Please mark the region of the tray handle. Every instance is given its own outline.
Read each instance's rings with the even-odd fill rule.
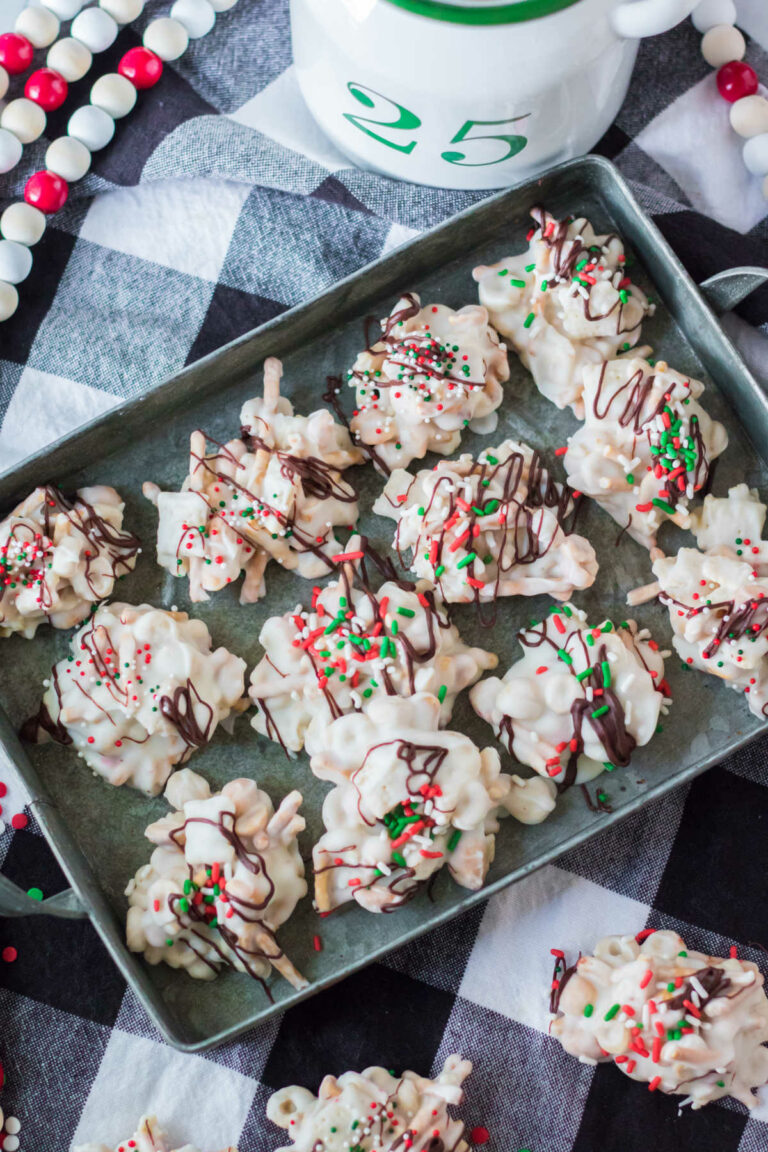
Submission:
[[[58,918],[73,919],[87,918],[88,913],[71,887],[43,901],[35,900],[6,877],[0,874],[0,916],[9,917],[17,917],[31,915],[51,915]]]
[[[755,266],[742,266],[724,270],[709,277],[700,283],[699,287],[715,311],[720,314],[730,311],[745,299],[753,291],[768,281],[768,269]]]

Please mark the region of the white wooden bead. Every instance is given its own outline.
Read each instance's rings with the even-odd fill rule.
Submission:
[[[705,60],[714,68],[718,68],[729,62],[742,59],[746,50],[746,43],[741,32],[732,25],[721,24],[710,28],[703,37],[701,44],[701,50]]]
[[[216,14],[209,0],[176,0],[170,10],[170,15],[184,25],[191,39],[197,39],[207,34],[214,26]]]
[[[238,0],[210,0],[211,5],[216,13],[227,11],[234,7]]]
[[[46,59],[48,66],[59,72],[68,82],[74,82],[82,78],[88,71],[92,62],[92,54],[85,44],[71,37],[66,37],[53,44],[49,50]]]
[[[748,139],[743,147],[743,157],[745,165],[752,174],[762,176],[768,175],[768,131]]]
[[[165,61],[172,61],[178,59],[187,49],[189,42],[189,36],[184,26],[180,21],[166,17],[161,17],[151,22],[144,32],[143,41],[144,46]]]
[[[90,105],[85,105],[74,112],[68,123],[67,130],[69,135],[83,144],[92,152],[97,151],[106,146],[112,139],[115,129],[114,121],[110,115],[101,108]]]
[[[732,128],[741,136],[747,138],[768,132],[768,99],[761,95],[755,94],[740,99],[731,105],[729,116]]]
[[[12,284],[17,284],[26,279],[32,268],[32,254],[26,246],[3,238],[0,242],[0,279]]]
[[[8,103],[0,115],[0,126],[14,133],[22,144],[28,144],[38,139],[45,129],[46,121],[46,114],[37,104],[25,98],[19,98]]]
[[[51,143],[47,150],[45,160],[46,168],[56,173],[69,183],[82,179],[90,168],[91,160],[91,152],[81,141],[71,136],[64,136],[58,138]]]
[[[15,24],[14,29],[17,33],[26,37],[36,49],[46,48],[56,40],[59,34],[60,26],[60,20],[52,11],[43,7],[24,7],[18,15]]]
[[[137,100],[137,91],[133,84],[119,73],[109,73],[99,78],[94,84],[91,90],[90,100],[93,105],[103,110],[114,119],[122,118],[132,110]]]
[[[85,0],[42,0],[43,5],[56,15],[60,20],[64,21],[73,19],[82,8]]]
[[[696,29],[703,34],[716,25],[734,24],[736,20],[736,6],[733,0],[700,0],[699,4],[694,8],[691,18]]]
[[[6,70],[0,65],[0,101],[5,96],[8,90],[10,79]]]
[[[19,300],[18,292],[14,286],[8,283],[0,281],[0,322],[10,319],[16,311],[18,306]]]
[[[0,231],[5,239],[30,247],[37,243],[43,236],[46,226],[46,217],[40,210],[23,201],[19,201],[8,206],[0,218]]]
[[[93,53],[101,53],[111,46],[118,34],[118,24],[112,16],[98,7],[90,7],[82,11],[73,22],[71,28],[71,33],[73,37],[81,42]]]
[[[8,129],[0,127],[0,173],[5,173],[11,171],[19,162],[21,158],[23,150],[22,144],[16,135]]]
[[[146,0],[99,0],[99,6],[108,13],[121,25],[132,23],[142,13]]]

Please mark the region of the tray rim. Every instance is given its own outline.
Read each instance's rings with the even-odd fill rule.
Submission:
[[[656,784],[592,826],[578,830],[537,857],[429,917],[400,936],[395,944],[380,943],[362,958],[345,963],[342,970],[317,981],[237,1023],[201,1039],[187,1040],[163,1000],[154,1001],[161,995],[148,978],[144,959],[128,951],[119,919],[106,899],[73,832],[53,801],[0,705],[0,746],[14,766],[31,795],[30,806],[64,874],[114,962],[153,1023],[172,1047],[186,1053],[200,1053],[228,1042],[427,933],[442,926],[517,881],[560,858],[564,854],[719,763],[762,736],[768,724],[733,738],[722,748],[671,777]],[[614,164],[599,155],[587,155],[555,166],[533,178],[519,182],[482,199],[357,270],[310,298],[224,345],[66,434],[0,473],[0,508],[16,494],[11,486],[19,483],[18,491],[48,478],[51,459],[90,433],[138,411],[150,397],[156,397],[206,367],[212,367],[226,355],[312,311],[329,296],[357,283],[370,273],[422,245],[426,239],[455,229],[458,223],[537,186],[543,179],[577,173],[597,172],[598,191],[605,196],[608,188],[649,234],[655,249],[702,312],[727,357],[734,360],[751,396],[768,416],[768,398],[718,321],[715,312]],[[26,477],[37,471],[34,482]]]

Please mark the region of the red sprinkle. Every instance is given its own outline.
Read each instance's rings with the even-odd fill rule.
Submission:
[[[560,634],[565,634],[566,629],[559,614],[555,614],[553,617],[554,623],[557,630]]]
[[[567,453],[569,447],[563,446],[556,449],[554,454],[557,456],[561,456]]]
[[[649,936],[656,932],[656,929],[652,928],[648,928],[639,932],[635,937],[636,942],[640,943],[644,940]]]
[[[476,1126],[471,1131],[469,1136],[471,1144],[480,1145],[487,1143],[490,1138],[490,1134],[487,1128],[483,1126]]]
[[[322,952],[322,941],[320,936],[316,934],[313,938],[313,947],[316,952]]]
[[[361,550],[349,552],[336,554],[332,558],[332,560],[337,563],[348,561],[354,561],[362,559],[365,553]]]
[[[649,1091],[653,1092],[657,1089],[661,1082],[661,1077],[656,1075],[649,1083],[648,1087]]]
[[[640,983],[640,988],[643,989],[647,987],[651,980],[653,975],[652,969],[648,968],[642,979]]]
[[[2,958],[4,962],[11,963],[17,959],[18,954],[16,948],[12,946],[7,946],[2,951]]]
[[[28,817],[23,813],[19,813],[12,816],[11,823],[14,829],[19,830],[26,828],[29,822]]]

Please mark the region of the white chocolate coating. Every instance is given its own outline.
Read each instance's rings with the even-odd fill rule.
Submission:
[[[711,419],[697,402],[704,385],[671,369],[661,360],[654,366],[640,358],[614,360],[583,370],[585,423],[569,440],[564,463],[571,487],[590,496],[639,543],[650,549],[656,545],[656,532],[666,518],[683,528],[688,525],[688,504],[706,483],[711,462],[724,451],[729,438],[723,425]]]
[[[494,728],[495,733],[519,762],[556,781],[560,787],[586,782],[603,771],[627,765],[636,746],[646,745],[655,733],[668,693],[664,672],[664,655],[647,632],[630,619],[616,629],[609,621],[597,627],[589,627],[585,613],[568,604],[551,610],[542,622],[518,634],[525,653],[502,678],[484,678],[469,693],[475,711]]]
[[[457,1054],[446,1059],[443,1071],[432,1081],[409,1070],[398,1076],[379,1066],[369,1067],[360,1073],[349,1071],[338,1077],[326,1075],[316,1096],[306,1089],[295,1085],[278,1090],[269,1098],[266,1111],[268,1119],[289,1134],[291,1143],[275,1152],[316,1152],[320,1147],[327,1152],[348,1152],[353,1146],[361,1152],[392,1152],[405,1146],[412,1152],[422,1152],[439,1147],[448,1152],[467,1152],[468,1145],[463,1138],[464,1123],[449,1116],[448,1107],[463,1101],[463,1081],[471,1074],[472,1065]]]
[[[469,738],[457,732],[438,730],[440,706],[436,698],[423,692],[406,699],[378,696],[365,712],[340,717],[321,731],[309,766],[317,777],[336,784],[323,803],[323,819],[326,831],[314,847],[315,903],[319,913],[330,911],[353,899],[370,912],[390,911],[412,898],[422,883],[446,863],[456,883],[474,890],[481,888],[494,853],[498,811],[510,791],[510,778],[500,773],[499,755],[491,747],[480,751]]]
[[[598,364],[637,344],[642,319],[655,311],[640,288],[627,276],[623,244],[616,235],[596,235],[586,218],[557,220],[544,210],[536,207],[531,214],[537,226],[529,235],[529,247],[523,254],[506,257],[492,266],[479,266],[472,273],[479,286],[479,298],[499,332],[508,339],[532,374],[538,390],[560,408],[571,407],[580,420],[584,415],[582,371],[587,365]]]
[[[70,629],[86,618],[95,603],[111,596],[117,578],[133,570],[139,550],[139,539],[122,530],[124,503],[112,487],[99,486],[80,489],[70,501],[54,486],[37,488],[0,523],[0,639],[17,633],[31,639],[40,625],[47,622],[57,629]]]
[[[549,1029],[566,1051],[588,1064],[613,1060],[623,1073],[661,1092],[685,1096],[684,1104],[695,1110],[712,1101],[730,1095],[751,1109],[757,1102],[752,1090],[768,1080],[768,1000],[763,990],[763,978],[755,964],[735,958],[722,959],[687,950],[683,939],[674,932],[665,930],[652,933],[639,944],[634,936],[608,936],[597,942],[594,956],[581,956],[568,978],[562,978],[552,1002],[558,1012]]]
[[[274,933],[288,919],[307,890],[297,838],[306,823],[297,813],[303,797],[295,790],[285,797],[276,811],[269,796],[251,779],[237,779],[226,784],[220,793],[211,794],[207,781],[187,768],[171,777],[165,795],[174,811],[147,827],[146,836],[156,846],[148,864],[141,867],[125,889],[129,900],[126,935],[130,951],[143,952],[150,965],[164,962],[199,979],[213,979],[225,965],[265,981],[272,966],[297,989],[308,984],[281,950]]]
[[[335,526],[353,527],[359,513],[355,490],[341,478],[340,471],[364,459],[361,452],[352,445],[348,432],[321,409],[308,417],[294,415],[290,402],[278,394],[282,365],[272,358],[264,364],[264,398],[248,400],[241,411],[242,439],[233,439],[207,455],[206,436],[200,429],[191,434],[189,472],[179,492],[161,492],[155,484],[144,483],[144,495],[158,507],[157,560],[173,577],[189,576],[191,601],[203,601],[245,573],[240,602],[253,603],[265,593],[264,572],[271,559],[309,579],[326,575],[333,566],[331,557],[342,549],[334,535]]]
[[[89,1143],[75,1147],[73,1152],[172,1152],[170,1138],[160,1125],[154,1115],[147,1115],[140,1120],[138,1130],[131,1137],[127,1137],[123,1140],[113,1149],[102,1143]],[[187,1143],[175,1152],[198,1152],[197,1147]],[[237,1148],[230,1146],[221,1152],[238,1152]]]
[[[510,377],[505,347],[489,324],[486,310],[473,304],[456,311],[443,305],[431,304],[422,308],[417,294],[405,293],[381,324],[382,338],[370,349],[360,353],[348,375],[348,383],[356,389],[356,409],[349,426],[358,441],[372,448],[371,456],[383,472],[408,465],[412,459],[421,459],[430,451],[449,456],[460,445],[462,428],[475,421],[483,421],[477,430],[492,431],[497,422],[493,414],[502,402],[504,382]]]
[[[446,602],[493,602],[500,596],[548,594],[563,600],[594,582],[599,567],[593,547],[583,536],[565,533],[562,524],[572,505],[567,489],[551,480],[537,453],[525,445],[508,439],[497,448],[484,450],[476,461],[469,454],[418,472],[415,477],[400,468],[392,473],[374,506],[374,512],[398,520],[393,545],[399,556],[411,548],[411,570],[437,588]]]
[[[289,751],[299,751],[305,744],[310,755],[325,726],[339,715],[368,708],[369,702],[383,694],[407,696],[415,692],[429,692],[441,698],[440,725],[448,724],[457,694],[478,680],[483,671],[497,667],[495,654],[466,645],[425,582],[409,586],[389,579],[374,593],[364,574],[356,575],[356,561],[343,564],[339,579],[315,590],[312,609],[301,608],[266,620],[259,638],[266,654],[252,672],[249,693],[257,708],[251,722],[256,731],[278,741]],[[360,541],[353,538],[347,548],[352,550]]]
[[[739,559],[729,548],[719,553],[706,553],[684,547],[673,557],[659,557],[654,561],[653,570],[658,582],[659,601],[668,608],[675,650],[686,664],[720,678],[736,690],[744,693],[751,711],[761,719],[765,718],[768,698],[768,578],[757,575],[746,555]]]
[[[245,662],[221,647],[213,651],[207,625],[181,612],[117,603],[101,605],[87,623],[71,639],[71,656],[56,663],[46,687],[40,714],[26,725],[25,735],[42,740],[49,737],[72,746],[93,771],[113,785],[129,784],[151,796],[159,793],[174,768],[211,739],[219,723],[248,704],[243,700]]]
[[[706,496],[701,507],[690,514],[690,529],[696,538],[699,549],[706,552],[728,555],[735,559],[740,557],[761,577],[768,576],[768,543],[762,539],[766,516],[766,505],[761,502],[757,490],[749,488],[744,482],[729,489],[727,497]]]

